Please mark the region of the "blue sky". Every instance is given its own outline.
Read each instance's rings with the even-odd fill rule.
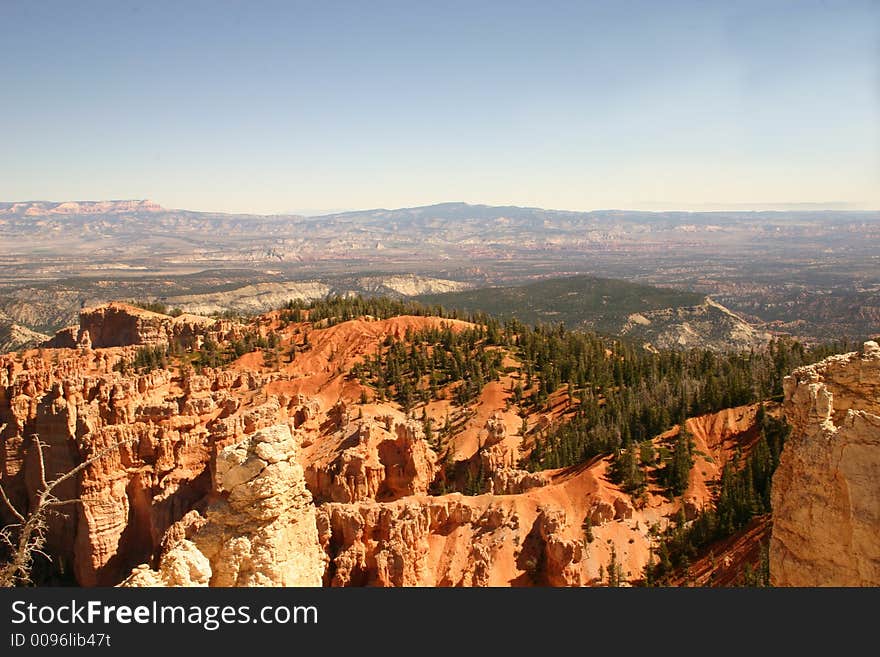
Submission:
[[[168,207],[265,213],[417,205],[449,201],[565,208],[707,209],[778,206],[795,203],[880,209],[880,1],[647,2],[161,2],[55,2],[0,0],[0,200],[150,198]]]

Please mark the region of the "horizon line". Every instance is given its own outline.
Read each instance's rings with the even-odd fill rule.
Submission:
[[[482,208],[511,208],[566,213],[625,212],[642,212],[654,214],[674,213],[695,214],[706,214],[726,212],[790,212],[794,211],[811,212],[880,212],[880,207],[870,207],[856,202],[842,201],[813,202],[723,203],[706,202],[677,204],[666,202],[647,202],[628,207],[597,207],[589,209],[570,209],[508,203],[475,203],[464,201],[448,201],[393,207],[368,207],[315,209],[295,208],[290,210],[274,212],[262,212],[231,210],[199,209],[188,207],[168,207],[153,199],[145,197],[139,198],[91,199],[73,199],[57,200],[39,199],[0,201],[0,205],[35,204],[50,204],[59,205],[67,203],[97,204],[102,203],[152,203],[167,211],[172,211],[268,217],[294,216],[308,218],[317,218],[345,214],[377,212],[391,212],[422,209],[440,206],[464,206]],[[668,206],[659,210],[656,206]],[[655,206],[651,209],[644,206]],[[702,207],[706,209],[693,209]]]

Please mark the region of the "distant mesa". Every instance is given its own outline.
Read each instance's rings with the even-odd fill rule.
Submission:
[[[151,213],[166,212],[165,208],[150,200],[111,200],[107,201],[66,201],[62,202],[34,201],[7,203],[0,203],[0,215],[29,216],[42,216],[65,215],[77,216],[82,215],[117,214],[140,213]]]

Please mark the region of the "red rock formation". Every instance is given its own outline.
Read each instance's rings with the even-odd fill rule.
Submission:
[[[103,348],[139,345],[163,345],[175,342],[186,348],[193,347],[198,348],[204,339],[209,338],[218,343],[242,335],[242,327],[232,322],[193,315],[182,315],[173,317],[122,303],[115,302],[91,308],[83,309],[80,313],[80,323],[78,327],[68,327],[60,331],[42,346],[49,348]]]
[[[93,349],[97,348],[160,343],[166,341],[173,319],[168,316],[124,304],[114,303],[84,310],[80,314],[80,334],[88,332]]]
[[[347,376],[352,365],[375,351],[386,337],[446,323],[434,317],[400,317],[378,321],[357,320],[310,331],[309,347],[298,343],[294,360],[267,367],[264,353],[249,353],[222,369],[186,373],[175,367],[124,376],[115,366],[132,359],[139,345],[176,341],[195,346],[208,337],[221,343],[241,333],[241,326],[206,319],[172,318],[116,304],[84,313],[84,323],[76,333],[77,348],[32,350],[21,361],[14,355],[0,356],[0,477],[15,503],[24,508],[33,502],[37,482],[30,434],[38,434],[45,443],[50,477],[110,446],[125,443],[86,470],[63,494],[84,500],[65,517],[53,519],[48,547],[60,572],[73,573],[81,585],[116,584],[140,563],[131,583],[174,585],[231,585],[315,583],[321,576],[332,585],[595,585],[614,550],[628,580],[638,579],[650,553],[652,525],[663,525],[679,508],[655,489],[636,501],[607,480],[607,458],[563,470],[532,473],[519,470],[522,419],[510,405],[511,379],[489,382],[455,440],[444,447],[447,459],[484,471],[490,492],[480,496],[428,495],[443,467],[421,427],[392,403],[359,404],[361,385]],[[691,420],[688,426],[705,458],[697,462],[686,497],[692,510],[709,500],[707,483],[717,477],[728,452],[752,441],[753,406]],[[309,493],[318,505],[311,526],[317,531],[314,542],[287,520],[310,517]],[[281,337],[289,347],[302,327],[293,326]],[[449,405],[439,401],[431,411],[443,418]],[[594,540],[587,541],[584,519],[590,518]],[[272,317],[247,329],[268,330]],[[294,553],[312,555],[294,568]],[[280,475],[266,480],[262,470]],[[277,569],[264,555],[275,555]],[[668,442],[674,431],[656,439]]]
[[[124,441],[130,442],[85,470],[78,480],[60,492],[64,497],[80,497],[84,504],[70,507],[66,515],[52,518],[47,548],[53,554],[59,571],[73,573],[81,585],[114,584],[134,565],[151,558],[167,529],[210,491],[210,459],[222,447],[258,429],[286,419],[276,398],[271,398],[261,405],[241,409],[231,395],[249,396],[265,384],[259,375],[231,377],[229,372],[206,370],[204,375],[187,380],[168,370],[125,376],[113,370],[113,365],[131,355],[131,347],[80,352],[68,350],[33,352],[20,363],[11,355],[0,357],[0,426],[6,425],[1,434],[0,477],[5,488],[19,508],[28,508],[34,501],[37,486],[35,452],[29,436],[37,433],[45,445],[48,478],[58,475],[106,447]]]

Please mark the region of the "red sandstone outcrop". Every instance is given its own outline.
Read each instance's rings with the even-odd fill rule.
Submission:
[[[547,484],[522,494],[465,496],[458,493],[434,497],[412,496],[388,503],[364,502],[353,504],[327,503],[318,506],[318,527],[320,539],[330,561],[323,581],[330,586],[510,586],[533,585],[574,586],[598,582],[600,570],[608,563],[613,545],[630,576],[636,579],[648,558],[649,539],[646,531],[651,521],[670,511],[655,506],[635,515],[624,494],[613,490],[590,468],[576,473],[549,472]],[[596,517],[593,543],[587,543],[583,528],[584,518],[590,505],[606,504],[612,512],[606,517]],[[629,513],[614,513],[617,507],[629,509]]]
[[[285,420],[285,414],[274,396],[258,406],[240,408],[238,403],[229,403],[238,396],[246,398],[265,384],[255,375],[230,377],[228,372],[208,370],[188,384],[166,369],[127,377],[113,370],[113,364],[126,356],[125,349],[86,352],[46,351],[46,359],[29,355],[21,364],[11,356],[0,357],[0,426],[7,425],[0,436],[0,475],[5,488],[19,508],[27,508],[34,500],[37,480],[35,454],[29,435],[38,434],[44,444],[49,478],[67,470],[106,447],[122,442],[127,443],[84,471],[78,481],[72,481],[62,495],[81,498],[84,502],[52,520],[48,546],[62,570],[73,573],[81,585],[113,584],[135,564],[147,560],[157,548],[166,529],[209,492],[211,457],[225,446],[258,429]]]
[[[198,348],[207,337],[217,342],[241,336],[243,327],[227,320],[217,320],[195,315],[182,315],[173,317],[122,303],[115,302],[91,308],[83,309],[80,313],[79,327],[68,327],[60,331],[42,346],[50,348],[102,348],[141,345],[165,345],[175,342],[186,348]]]
[[[638,525],[605,528],[598,532],[608,540],[587,545],[581,529],[583,518],[570,508],[578,503],[564,496],[573,492],[562,487],[545,497],[483,495],[471,498],[457,493],[434,498],[408,498],[391,503],[323,504],[318,507],[318,529],[321,542],[331,559],[324,578],[325,584],[333,586],[496,586],[529,585],[577,586],[598,578],[598,568],[607,561],[608,545],[620,543],[617,551],[625,556],[635,541],[627,541]]]
[[[418,423],[388,416],[384,419],[368,418],[340,425],[341,435],[346,436],[333,451],[323,458],[318,456],[307,466],[306,474],[310,489],[318,501],[357,502],[367,500],[388,501],[411,495],[425,495],[438,469],[436,455],[425,442],[422,430]]]
[[[635,500],[607,480],[607,458],[567,469],[530,473],[507,467],[507,460],[491,450],[508,436],[493,420],[481,436],[483,446],[472,465],[499,466],[488,473],[492,493],[470,497],[456,493],[436,497],[410,496],[391,502],[326,503],[318,506],[319,537],[329,559],[324,584],[335,586],[502,586],[535,585],[574,586],[599,584],[614,550],[625,581],[638,580],[654,546],[650,530],[653,525],[661,527],[678,512],[680,502],[653,492]],[[755,423],[757,404],[690,419],[687,425],[701,454],[684,499],[686,513],[691,516],[710,499],[707,484],[719,476],[721,467],[735,450],[747,451],[757,438]],[[675,430],[654,439],[658,443],[674,439]]]
[[[519,536],[519,517],[510,504],[495,504],[486,498],[477,499],[455,494],[436,498],[400,500],[393,503],[325,504],[318,507],[318,527],[320,539],[331,560],[325,576],[325,583],[334,586],[376,585],[381,586],[484,586],[492,584],[493,561],[497,558],[512,558],[514,536]]]
[[[880,347],[874,342],[865,342],[863,352],[831,357],[817,364],[799,369],[784,380],[784,412],[792,427],[792,433],[786,444],[773,480],[772,496],[773,526],[770,553],[771,581],[778,586],[880,586],[880,497],[877,483],[880,479]]]

